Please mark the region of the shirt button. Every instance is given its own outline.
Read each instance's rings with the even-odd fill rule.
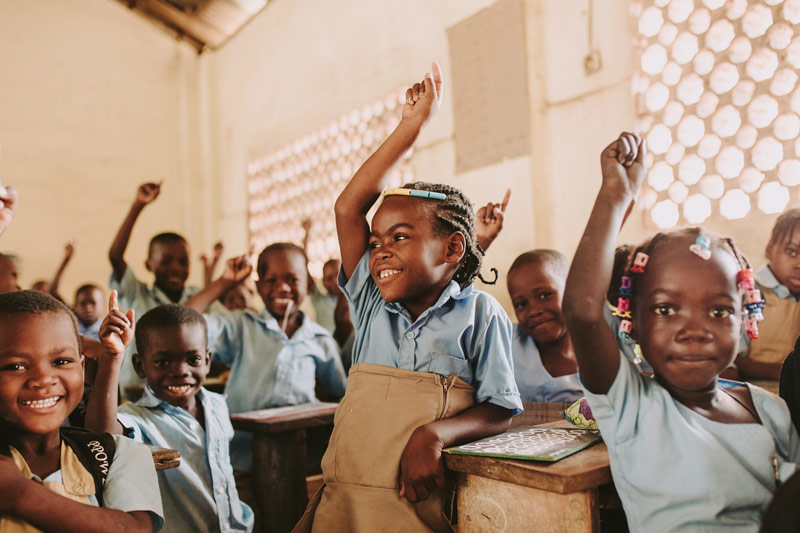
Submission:
[[[218,486],[216,489],[217,492],[221,494],[222,493],[224,492],[224,487],[222,486]]]
[[[196,430],[197,426],[196,423],[192,422],[189,426],[190,430]]]
[[[412,332],[408,332],[407,331],[406,336],[409,339],[413,339],[415,336],[416,335]]]
[[[223,529],[230,529],[230,523],[228,522],[226,522],[223,527],[225,528]]]
[[[215,457],[215,453],[213,452],[209,452],[209,457],[210,459],[214,459]]]

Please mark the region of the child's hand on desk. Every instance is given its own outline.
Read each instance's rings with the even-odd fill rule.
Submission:
[[[98,335],[101,342],[109,354],[113,357],[121,357],[127,347],[133,339],[134,333],[134,310],[130,309],[124,314],[119,308],[117,297],[117,290],[111,292],[109,303],[109,312],[101,324]]]
[[[511,194],[511,189],[508,189],[501,203],[498,204],[490,202],[485,206],[480,208],[476,214],[476,238],[479,245],[485,252],[502,230],[504,221],[504,216]]]
[[[406,101],[402,111],[402,119],[409,120],[417,121],[420,126],[424,124],[435,115],[441,105],[442,98],[443,84],[441,68],[438,63],[432,62],[432,73],[427,73],[423,81],[415,84],[406,91]]]
[[[237,283],[242,282],[248,278],[252,271],[252,265],[250,257],[251,256],[245,255],[240,256],[229,259],[226,263],[226,267],[222,277],[225,280]]]
[[[426,500],[431,492],[446,485],[446,481],[441,454],[443,447],[441,440],[424,426],[420,426],[414,431],[405,448],[401,457],[400,468],[401,483],[400,496],[405,497],[412,503]]]

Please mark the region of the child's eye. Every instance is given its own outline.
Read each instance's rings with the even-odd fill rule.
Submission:
[[[394,236],[394,240],[396,241],[400,241],[405,240],[409,238],[407,235],[399,234],[398,234]]]
[[[726,308],[713,308],[710,313],[713,318],[723,319],[727,318],[733,314],[733,310]]]
[[[524,301],[513,302],[513,308],[516,310],[522,309],[526,307],[526,302]]]
[[[785,251],[786,255],[787,255],[790,257],[796,257],[798,254],[797,250],[796,250],[792,248],[786,248]]]
[[[156,367],[163,368],[167,367],[169,365],[169,361],[165,359],[160,359],[153,362]]]
[[[371,241],[369,244],[369,248],[371,249],[375,249],[379,247],[379,243],[376,241]]]
[[[538,294],[537,297],[540,300],[546,300],[550,298],[553,294],[552,292],[542,292]]]
[[[670,305],[665,304],[661,304],[653,307],[653,312],[658,315],[663,316],[670,316],[676,314],[676,310]]]
[[[70,358],[58,358],[53,362],[54,366],[63,366],[68,365],[75,362],[74,359]]]
[[[24,370],[26,368],[24,364],[22,363],[10,363],[0,368],[0,370],[5,371],[10,371],[12,372]]]
[[[194,357],[189,358],[189,363],[194,366],[199,366],[202,360],[201,358],[197,356],[192,356]]]

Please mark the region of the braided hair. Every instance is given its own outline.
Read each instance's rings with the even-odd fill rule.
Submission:
[[[617,313],[617,315],[630,321],[636,301],[633,297],[633,290],[643,277],[645,272],[644,268],[636,268],[637,260],[643,254],[650,256],[655,248],[660,242],[677,239],[694,241],[699,237],[705,237],[709,239],[709,247],[713,245],[730,253],[741,270],[750,269],[750,265],[745,255],[741,253],[734,243],[730,238],[706,232],[700,227],[689,227],[667,232],[659,232],[630,252],[622,277],[622,284],[625,285],[625,278],[629,279],[630,288],[624,291],[624,287],[620,289],[620,304],[627,296],[629,309],[628,313]]]
[[[434,211],[434,230],[440,235],[449,235],[456,230],[465,236],[465,253],[453,278],[462,287],[469,285],[476,277],[486,284],[496,284],[498,277],[498,272],[496,268],[489,269],[495,274],[494,280],[488,281],[481,276],[480,270],[484,253],[477,241],[475,227],[475,215],[471,203],[468,198],[461,190],[446,184],[438,184],[422,182],[405,183],[401,188],[441,193],[446,195],[446,199],[429,202]]]

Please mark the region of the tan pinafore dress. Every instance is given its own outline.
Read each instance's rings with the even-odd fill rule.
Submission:
[[[474,388],[456,376],[444,377],[437,374],[400,369],[360,362],[351,368],[345,396],[335,414],[333,431],[328,448],[322,460],[323,486],[314,497],[294,531],[320,533],[336,532],[369,533],[453,531],[445,514],[453,504],[453,490],[439,489],[424,502],[413,504],[399,495],[400,457],[415,428],[430,422],[451,417],[474,405]]]
[[[800,332],[800,302],[778,297],[772,289],[762,288],[761,292],[765,301],[764,320],[758,324],[760,338],[751,340],[747,357],[755,361],[767,363],[781,363],[793,349]]]

